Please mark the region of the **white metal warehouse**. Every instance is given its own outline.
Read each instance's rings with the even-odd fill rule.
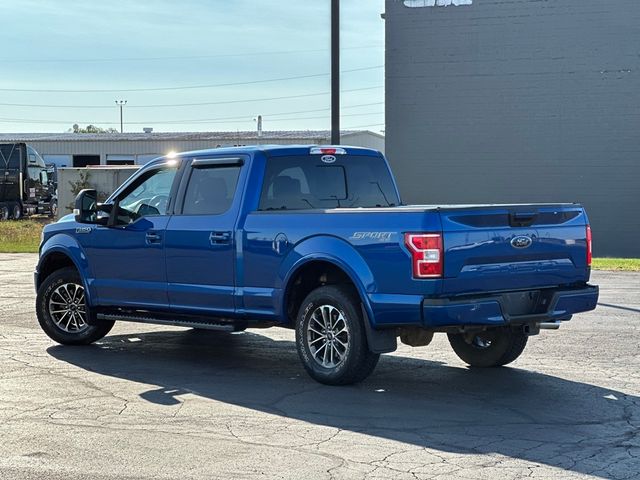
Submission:
[[[107,133],[95,134],[73,133],[26,133],[0,134],[0,143],[19,142],[28,143],[40,153],[47,164],[54,164],[60,167],[81,167],[91,165],[120,165],[143,164],[152,159],[172,151],[178,152],[220,147],[265,144],[326,144],[330,142],[330,131],[264,131],[260,137],[256,131],[244,132],[188,132],[166,133],[161,132],[139,133]],[[367,130],[342,131],[342,144],[372,148],[384,152],[385,142],[384,136]]]

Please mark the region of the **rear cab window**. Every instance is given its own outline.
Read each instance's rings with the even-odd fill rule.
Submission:
[[[260,199],[259,210],[264,211],[351,208],[370,208],[396,206],[400,203],[387,163],[380,157],[349,155],[336,155],[336,161],[330,164],[323,163],[319,156],[312,155],[302,156],[272,157],[267,158],[264,180]]]

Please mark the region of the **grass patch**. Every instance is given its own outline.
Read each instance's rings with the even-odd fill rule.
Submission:
[[[35,220],[27,220],[11,221],[0,221],[0,253],[37,253],[38,251],[41,233],[42,229],[47,222]]]
[[[630,258],[622,259],[624,258],[594,258],[592,262],[592,268],[595,270],[630,271],[640,272],[640,259]]]

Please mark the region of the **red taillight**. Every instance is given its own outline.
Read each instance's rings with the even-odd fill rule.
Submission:
[[[591,266],[592,262],[592,234],[591,230],[590,225],[586,225],[586,240],[587,256],[586,261],[587,259],[587,266]]]
[[[405,244],[411,253],[412,261],[412,270],[414,278],[431,278],[442,277],[443,273],[443,243],[441,234],[411,233],[405,233]]]

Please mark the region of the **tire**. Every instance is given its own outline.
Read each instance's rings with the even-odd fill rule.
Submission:
[[[14,220],[18,220],[22,218],[23,214],[23,209],[21,204],[19,203],[14,203],[11,208],[11,216]]]
[[[448,334],[449,341],[454,351],[460,359],[473,367],[496,367],[503,366],[514,361],[521,355],[527,343],[528,338],[524,333],[518,332],[508,327],[501,327],[492,329],[479,333],[473,337],[469,343],[463,334]]]
[[[50,207],[50,216],[54,218],[57,216],[58,209],[57,202],[55,200],[51,202]]]
[[[0,205],[0,221],[5,221],[9,219],[10,217],[10,211],[7,205]]]
[[[36,301],[36,312],[39,323],[44,332],[53,340],[63,345],[85,345],[90,344],[104,337],[113,327],[114,321],[101,321],[96,325],[88,325],[85,320],[90,311],[87,306],[81,279],[76,269],[71,267],[67,267],[56,271],[46,278],[38,289]]]
[[[298,353],[305,369],[312,378],[321,383],[329,385],[347,385],[363,381],[374,369],[381,355],[370,352],[368,345],[358,296],[349,288],[337,286],[323,286],[312,291],[303,301],[296,318],[296,342]]]

